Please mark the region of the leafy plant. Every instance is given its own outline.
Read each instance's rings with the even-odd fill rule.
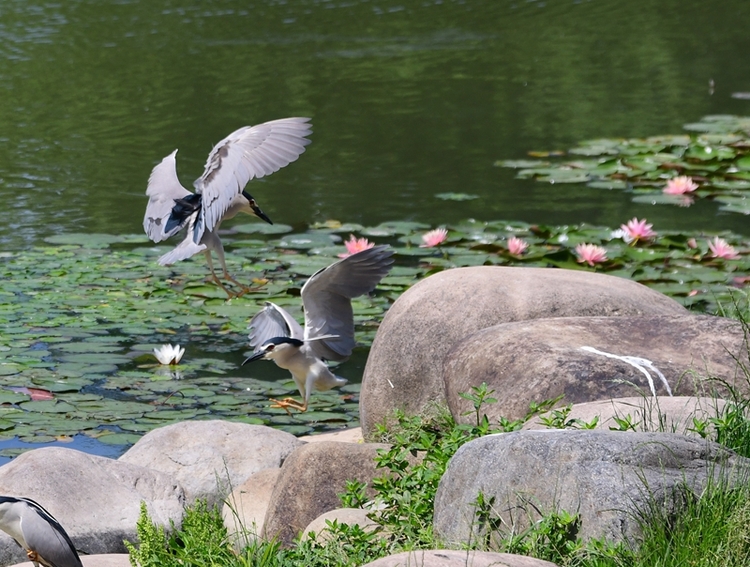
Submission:
[[[616,426],[610,426],[608,430],[617,431],[636,431],[636,427],[639,423],[633,421],[633,417],[629,414],[623,417],[617,416],[616,415],[612,417],[613,421],[615,422]]]
[[[464,415],[474,415],[474,424],[456,424],[448,412],[444,410],[421,416],[407,416],[398,410],[395,415],[396,426],[379,426],[378,433],[387,437],[392,447],[380,452],[376,460],[378,467],[385,470],[385,474],[373,480],[372,487],[376,493],[375,501],[378,511],[370,515],[382,528],[382,532],[399,548],[429,547],[433,543],[432,522],[434,511],[434,501],[440,479],[444,473],[450,459],[461,446],[471,440],[492,433],[515,431],[536,414],[552,406],[558,400],[550,400],[537,404],[531,404],[528,414],[521,420],[500,419],[496,425],[492,425],[482,408],[497,401],[485,382],[460,396],[472,402],[473,410]],[[351,482],[341,500],[347,505],[358,503],[362,506],[364,486]]]
[[[145,502],[141,502],[139,517],[136,524],[136,530],[139,542],[137,548],[132,542],[124,541],[124,544],[130,555],[130,562],[133,567],[155,567],[168,564],[171,558],[168,551],[167,538],[164,528],[153,523],[149,517]]]
[[[572,408],[572,404],[569,404],[563,408],[550,410],[549,415],[544,415],[539,418],[540,422],[548,428],[557,429],[595,429],[600,417],[594,416],[590,422],[586,422],[578,418],[569,418]]]
[[[150,520],[145,503],[141,503],[140,513],[136,526],[139,543],[138,547],[128,541],[124,543],[130,554],[130,559],[132,567],[154,567],[175,565],[200,567],[214,565],[231,565],[235,558],[228,543],[228,537],[219,508],[210,508],[204,501],[198,501],[195,505],[186,509],[180,529],[176,529],[173,522],[168,532],[162,527],[155,524]]]

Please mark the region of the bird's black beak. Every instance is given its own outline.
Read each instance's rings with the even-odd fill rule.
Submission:
[[[254,199],[250,194],[243,190],[243,196],[249,201],[249,205],[253,211],[254,214],[259,218],[272,225],[273,223],[270,219],[260,208],[257,204]]]
[[[265,353],[266,352],[261,351],[256,353],[245,359],[243,363],[242,364],[243,366],[247,363],[262,359],[264,357]]]

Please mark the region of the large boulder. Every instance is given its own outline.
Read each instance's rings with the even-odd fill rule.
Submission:
[[[564,413],[566,422],[572,422],[572,428],[583,428],[585,424],[590,424],[597,420],[594,428],[608,430],[628,430],[646,432],[661,432],[678,433],[686,435],[699,435],[694,420],[707,424],[707,431],[715,430],[710,420],[721,415],[726,405],[726,401],[720,398],[691,397],[681,396],[659,396],[655,398],[648,396],[631,397],[572,404],[569,412],[560,409],[548,411],[533,418],[524,424],[522,429],[527,430],[549,429],[548,423]]]
[[[338,508],[326,512],[314,519],[305,529],[303,533],[302,540],[310,539],[311,534],[315,534],[316,541],[324,541],[331,538],[329,523],[345,524],[349,526],[359,526],[363,531],[367,532],[375,530],[379,525],[369,517],[371,511],[360,508]]]
[[[501,416],[511,419],[524,417],[530,404],[563,396],[562,404],[577,403],[631,396],[674,395],[688,396],[726,392],[722,382],[730,384],[743,394],[750,394],[748,384],[735,359],[748,360],[744,331],[739,321],[713,316],[684,315],[680,316],[575,317],[543,319],[503,324],[481,330],[458,342],[445,357],[442,376],[448,406],[457,421],[471,419],[465,414],[473,409],[471,402],[460,395],[485,382],[499,402],[484,407],[482,411],[492,419]],[[651,363],[631,359],[626,357],[645,359]]]
[[[181,486],[172,476],[135,465],[60,447],[50,447],[28,451],[0,468],[0,494],[31,498],[48,510],[62,525],[73,541],[77,549],[87,554],[125,553],[123,540],[136,541],[136,523],[139,517],[141,501],[145,502],[151,519],[158,524],[169,527],[170,519],[179,525],[184,510],[185,496]],[[0,531],[0,564],[5,565],[26,560],[25,554],[9,536]]]
[[[365,564],[361,567],[405,567],[409,566],[422,567],[556,567],[556,564],[543,560],[525,556],[512,554],[477,551],[444,550],[420,550],[400,553],[388,556]]]
[[[237,486],[259,471],[268,468],[278,468],[292,451],[304,443],[292,435],[269,427],[217,420],[206,421],[181,422],[153,430],[145,435],[118,460],[123,462],[136,464],[169,474],[184,487],[188,503],[192,504],[198,499],[205,499],[209,505],[218,504]]]
[[[271,497],[280,473],[281,468],[263,469],[252,475],[243,483],[235,488],[225,502],[222,511],[224,524],[236,550],[240,550],[253,542],[262,532],[267,509],[271,502]]]
[[[550,317],[652,315],[683,315],[688,312],[674,300],[633,281],[592,272],[557,269],[484,266],[446,270],[424,279],[401,295],[386,314],[373,342],[364,373],[360,397],[360,419],[366,439],[370,436],[376,425],[389,419],[396,407],[410,413],[419,413],[430,401],[444,401],[442,377],[442,362],[445,355],[459,340],[481,329],[508,322]]]
[[[129,556],[129,554],[98,554],[96,555],[85,555],[81,556],[83,567],[131,567]],[[35,567],[30,561],[27,561],[22,563],[15,565],[11,567]]]
[[[290,544],[316,518],[324,513],[341,507],[341,501],[338,495],[345,492],[347,481],[354,480],[368,484],[376,477],[383,476],[385,472],[376,468],[375,459],[378,450],[388,446],[379,444],[361,444],[329,441],[303,445],[294,451],[283,464],[265,516],[263,535],[266,539],[277,537],[283,544]]]
[[[522,431],[487,436],[470,442],[460,448],[452,458],[440,482],[435,500],[434,531],[436,537],[452,545],[464,545],[479,538],[494,540],[477,520],[477,497],[481,492],[485,503],[491,503],[490,511],[510,532],[520,533],[542,514],[558,510],[580,515],[577,536],[585,541],[593,538],[636,543],[640,537],[638,515],[655,506],[674,514],[688,490],[699,494],[711,477],[726,472],[726,482],[746,482],[750,473],[750,461],[715,443],[671,433],[647,433],[564,430]]]

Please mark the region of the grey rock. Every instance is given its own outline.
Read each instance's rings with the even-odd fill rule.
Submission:
[[[182,517],[185,498],[183,489],[171,476],[138,466],[65,448],[49,447],[26,452],[0,468],[0,494],[27,497],[37,501],[59,521],[80,551],[89,554],[122,553],[126,551],[122,540],[136,541],[135,527],[139,516],[141,500],[145,502],[152,520],[166,527],[172,519],[178,526]],[[17,544],[4,532],[0,532],[0,564],[5,565],[26,560],[26,556]]]
[[[297,447],[305,443],[288,433],[268,427],[218,420],[177,423],[153,430],[145,435],[118,460],[139,465],[169,474],[184,487],[188,503],[192,504],[198,499],[205,499],[211,506],[220,502],[231,492],[232,487],[241,485],[252,475],[264,469],[280,467],[286,457]]]
[[[477,551],[435,550],[420,551],[403,552],[376,560],[363,565],[362,567],[506,567],[555,567],[556,564],[543,560],[520,555]]]
[[[585,541],[594,538],[636,543],[640,535],[637,518],[653,504],[675,512],[685,488],[700,493],[711,476],[717,477],[722,471],[732,471],[726,478],[728,482],[746,482],[750,469],[750,461],[714,443],[671,433],[648,433],[560,430],[542,431],[522,431],[487,436],[467,443],[456,452],[440,482],[435,501],[434,530],[436,536],[451,545],[461,545],[487,535],[484,528],[475,522],[477,496],[482,493],[486,502],[493,499],[492,510],[508,529],[518,533],[539,517],[537,512],[564,511],[581,516],[578,536]]]
[[[420,413],[431,401],[445,401],[442,379],[442,362],[445,355],[457,342],[482,329],[503,323],[541,318],[580,316],[673,315],[687,314],[686,310],[672,299],[630,280],[590,272],[556,269],[482,266],[447,270],[426,278],[401,295],[386,314],[373,342],[364,373],[360,397],[360,418],[365,438],[370,438],[377,424],[385,422],[397,407],[411,414]]]
[[[696,436],[693,419],[705,422],[720,415],[727,402],[720,398],[687,397],[681,396],[658,396],[657,398],[640,396],[636,397],[621,398],[576,404],[571,406],[565,420],[576,420],[580,423],[590,424],[597,418],[596,429],[622,429],[617,419],[630,422],[634,431],[678,433],[691,436]],[[548,429],[542,418],[552,418],[552,410],[531,419],[521,429],[528,430]],[[714,429],[709,423],[708,430]]]
[[[272,494],[280,473],[280,468],[272,468],[260,471],[252,475],[243,483],[234,489],[223,506],[223,518],[230,538],[238,551],[248,545],[262,533],[266,512],[271,500]]]
[[[84,567],[129,567],[131,566],[128,554],[97,554],[93,555],[85,555],[81,556],[82,563]],[[29,561],[28,561],[14,565],[13,567],[33,567],[33,564]]]
[[[376,469],[374,458],[378,450],[388,447],[380,444],[361,444],[330,441],[306,444],[296,449],[283,464],[266,513],[263,535],[266,539],[277,537],[283,544],[290,544],[315,518],[328,511],[341,507],[339,494],[344,492],[347,480],[355,480],[369,484],[372,479],[385,474],[383,470]]]
[[[687,315],[681,316],[598,317],[576,317],[541,319],[497,325],[472,334],[457,344],[445,357],[442,376],[448,405],[454,417],[461,422],[471,418],[462,414],[472,410],[471,402],[459,396],[463,392],[471,392],[471,388],[486,382],[499,402],[482,408],[491,419],[501,416],[512,419],[524,417],[532,401],[539,402],[564,395],[563,404],[652,394],[651,385],[643,372],[631,364],[607,355],[647,358],[664,376],[673,394],[683,396],[725,394],[726,390],[715,378],[725,381],[744,394],[750,394],[745,376],[739,371],[735,357],[748,361],[743,328],[738,321],[720,317]],[[668,392],[657,373],[646,366],[656,393],[665,397]]]
[[[301,437],[298,439],[309,443],[325,441],[332,441],[356,443],[363,443],[364,441],[361,427],[358,427],[323,433],[318,433]]]
[[[369,511],[361,508],[338,508],[333,510],[325,512],[313,520],[305,529],[303,533],[302,540],[308,539],[311,533],[314,533],[317,541],[324,541],[330,537],[330,532],[328,529],[328,522],[335,522],[352,526],[357,525],[365,531],[371,531],[379,525],[368,517]]]

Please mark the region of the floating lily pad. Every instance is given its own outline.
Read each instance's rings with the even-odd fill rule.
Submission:
[[[288,248],[300,250],[306,250],[323,246],[328,246],[335,242],[330,234],[323,232],[310,232],[302,234],[293,234],[285,236],[279,241],[278,246],[284,248]]]
[[[463,193],[449,192],[444,193],[440,193],[435,195],[435,197],[442,200],[457,201],[464,201],[471,200],[479,198],[478,195]]]
[[[130,433],[111,433],[113,434],[108,434],[97,437],[97,441],[110,445],[117,445],[130,446],[136,443],[140,439],[141,435]]]
[[[272,235],[277,234],[284,234],[293,230],[292,226],[276,223],[272,225],[258,222],[259,223],[250,223],[232,226],[232,231],[245,234],[251,234],[255,233]]]
[[[19,365],[14,363],[0,362],[0,376],[7,376],[20,373],[23,368]]]
[[[122,241],[122,237],[110,234],[84,233],[66,233],[45,238],[45,241],[51,244],[67,244],[76,245],[88,248],[107,248],[110,244]]]
[[[406,221],[393,221],[382,223],[375,227],[369,227],[362,230],[362,234],[366,236],[385,236],[404,235],[419,231],[425,231],[431,229],[430,225],[422,223]]]

